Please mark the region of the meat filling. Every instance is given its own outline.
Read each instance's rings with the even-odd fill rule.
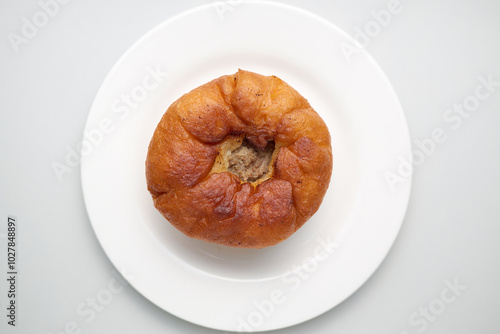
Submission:
[[[245,182],[253,182],[261,178],[267,174],[269,170],[269,165],[272,159],[272,156],[275,146],[274,142],[269,142],[263,151],[257,148],[245,139],[240,147],[231,152],[228,159],[229,166],[228,167],[228,171],[236,175]]]

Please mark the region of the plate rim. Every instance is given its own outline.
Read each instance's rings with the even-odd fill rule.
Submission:
[[[214,4],[210,3],[192,8],[177,14],[165,20],[141,36],[119,57],[111,68],[101,84],[97,92],[90,108],[84,128],[84,134],[90,122],[92,112],[97,106],[100,95],[104,93],[103,88],[111,79],[119,68],[121,63],[131,55],[141,44],[146,39],[164,27],[169,25],[178,20],[188,17],[194,13],[212,9]],[[369,274],[357,288],[352,291],[343,299],[332,306],[319,313],[314,316],[304,320],[293,321],[286,325],[281,327],[259,329],[253,330],[257,332],[261,331],[274,330],[293,326],[312,319],[324,313],[329,311],[347,299],[366,283],[384,261],[397,238],[404,222],[410,197],[412,185],[412,176],[410,175],[406,181],[407,187],[404,202],[403,215],[391,243],[387,247],[380,261],[375,265],[375,269]],[[309,16],[312,19],[320,22],[344,37],[349,40],[353,40],[353,38],[333,23],[322,17],[305,9],[291,5],[260,0],[243,0],[242,3],[263,6],[267,6],[294,11],[298,14]],[[411,143],[407,120],[398,97],[392,85],[380,66],[369,53],[363,50],[365,57],[376,70],[379,75],[379,79],[383,79],[388,87],[392,90],[395,101],[398,105],[400,114],[405,124],[407,137],[406,139],[408,152],[411,152]],[[88,210],[88,193],[84,178],[85,161],[88,159],[82,155],[80,167],[81,175],[80,179],[83,192],[83,197],[91,225],[97,239],[104,252],[112,264],[116,267],[115,263],[104,245],[101,234],[99,234]],[[179,315],[174,311],[166,309],[148,297],[129,281],[129,282],[138,292],[155,305],[173,315],[180,318],[202,326],[206,325]],[[215,329],[222,330],[235,330],[230,328],[221,327]],[[115,268],[127,279],[126,275],[119,268]]]

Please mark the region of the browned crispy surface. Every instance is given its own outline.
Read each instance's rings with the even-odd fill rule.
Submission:
[[[305,223],[318,209],[329,185],[332,169],[332,154],[329,132],[324,122],[303,97],[290,86],[275,76],[264,76],[240,69],[236,74],[221,77],[199,87],[184,95],[169,107],[156,128],[150,144],[146,161],[147,186],[153,197],[154,205],[171,224],[190,237],[235,247],[262,248],[276,244],[286,239]],[[264,181],[244,182],[234,174],[214,166],[217,156],[227,150],[222,144],[227,137],[244,134],[250,143],[262,149],[271,141],[275,142],[277,154],[273,161],[269,177]]]

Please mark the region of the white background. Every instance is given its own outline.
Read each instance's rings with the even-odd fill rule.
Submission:
[[[481,76],[500,83],[500,1],[401,0],[402,12],[393,16],[390,24],[365,47],[378,62],[394,86],[406,115],[413,142],[429,138],[434,128],[444,128],[447,137],[415,170],[409,208],[401,231],[387,258],[367,283],[338,307],[310,321],[275,333],[496,333],[500,332],[500,260],[500,131],[500,86],[454,129],[442,119],[448,110],[474,93]],[[79,168],[74,168],[59,181],[52,168],[54,162],[64,162],[68,147],[75,148],[80,140],[87,115],[97,90],[114,63],[137,39],[164,20],[193,7],[213,3],[207,0],[163,1],[73,0],[61,6],[57,14],[16,52],[9,40],[9,33],[21,34],[23,17],[30,18],[42,9],[37,1],[0,0],[0,236],[1,240],[0,333],[70,333],[73,321],[83,333],[219,333],[183,321],[156,307],[129,286],[112,295],[112,301],[90,320],[76,309],[97,295],[119,276],[103,252],[91,228],[83,200]],[[352,35],[373,19],[371,12],[387,8],[388,1],[323,1],[287,0],[282,2],[298,6],[324,17]],[[8,215],[18,219],[18,325],[14,329],[6,324],[5,235]],[[441,313],[428,319],[428,327],[410,322],[411,315],[439,302],[446,280],[459,282],[464,289]]]

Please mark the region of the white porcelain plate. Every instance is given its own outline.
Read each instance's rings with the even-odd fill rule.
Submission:
[[[112,262],[136,290],[161,308],[188,321],[215,329],[237,331],[261,331],[282,328],[306,321],[329,310],[343,301],[363,284],[382,262],[396,237],[403,220],[409,196],[411,180],[405,174],[393,188],[386,179],[388,173],[397,173],[399,156],[410,156],[409,134],[399,102],[389,82],[372,58],[362,51],[351,54],[342,50],[353,50],[354,41],[328,21],[296,8],[270,2],[233,2],[199,7],[170,19],[148,33],[130,48],[116,64],[103,83],[92,106],[86,126],[82,152],[82,181],[85,200],[91,222],[99,241]],[[329,190],[318,213],[289,239],[278,245],[260,250],[236,249],[189,239],[172,227],[155,209],[146,187],[144,161],[152,134],[166,108],[184,93],[219,76],[236,72],[238,68],[280,77],[301,93],[325,120],[331,132],[334,157],[334,170]]]

